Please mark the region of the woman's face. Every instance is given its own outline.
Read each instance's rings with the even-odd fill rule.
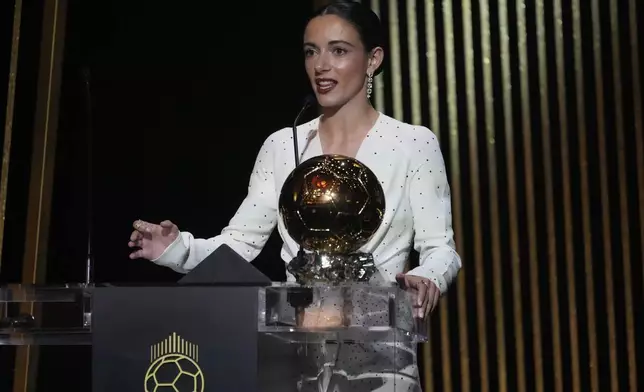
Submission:
[[[307,26],[304,36],[304,50],[306,71],[320,106],[329,108],[342,106],[357,96],[363,96],[366,100],[366,79],[368,74],[376,70],[380,62],[381,48],[368,53],[363,45],[358,32],[350,23],[335,15],[324,15],[312,19]]]

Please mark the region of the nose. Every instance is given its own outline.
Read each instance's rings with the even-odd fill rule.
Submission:
[[[328,52],[324,51],[317,57],[314,68],[317,73],[321,73],[329,70],[330,66],[329,58],[328,56]]]

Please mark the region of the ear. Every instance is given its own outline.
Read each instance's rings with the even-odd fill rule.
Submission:
[[[370,51],[370,56],[367,70],[368,74],[374,74],[380,67],[383,61],[384,55],[384,51],[380,46],[375,48]]]

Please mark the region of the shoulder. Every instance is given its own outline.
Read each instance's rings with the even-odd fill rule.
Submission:
[[[405,153],[414,163],[419,164],[426,162],[434,158],[438,158],[442,161],[442,155],[439,142],[435,133],[427,127],[420,125],[414,125],[393,118],[381,113],[381,130],[386,136],[387,142],[391,143],[395,143],[404,149]]]
[[[437,136],[428,128],[421,125],[415,125],[404,122],[381,113],[381,123],[384,130],[404,139],[403,142],[407,142],[410,144],[425,143],[429,142],[430,145],[433,142],[437,142]]]

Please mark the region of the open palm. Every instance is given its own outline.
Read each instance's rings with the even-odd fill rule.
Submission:
[[[179,234],[179,230],[177,226],[170,221],[166,220],[158,224],[149,223],[141,220],[138,220],[133,223],[134,230],[131,235],[128,245],[131,248],[138,248],[129,255],[131,259],[143,258],[149,260],[153,260],[157,258],[175,241]]]

